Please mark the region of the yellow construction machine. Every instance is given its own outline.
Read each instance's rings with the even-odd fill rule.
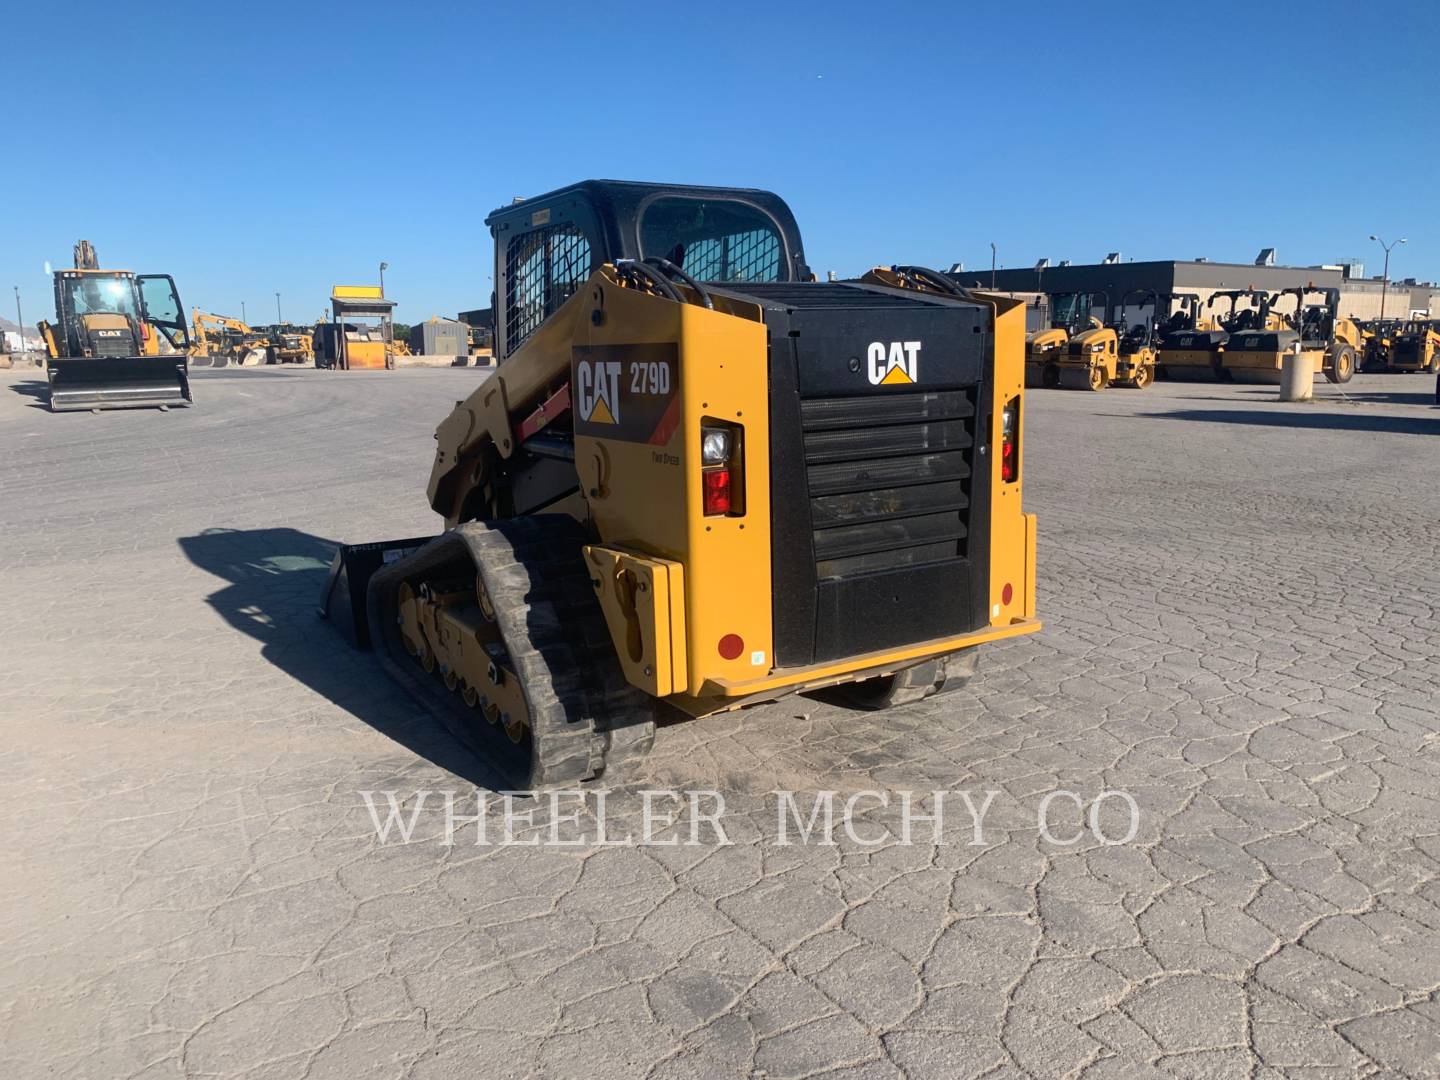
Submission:
[[[1394,332],[1385,355],[1382,370],[1401,372],[1440,372],[1440,321],[1413,319],[1405,322]]]
[[[460,735],[529,789],[581,781],[628,766],[649,750],[658,702],[697,717],[832,685],[856,707],[881,709],[954,688],[972,670],[975,645],[1035,631],[1035,518],[1021,510],[1024,302],[985,294],[813,280],[792,213],[778,196],[759,190],[587,181],[497,210],[486,219],[495,241],[497,370],[439,423],[427,499],[447,527],[439,537],[346,546],[338,553],[320,607]]]
[[[1106,293],[1097,294],[1108,312],[1104,323],[1092,326],[1069,338],[1063,354],[1057,359],[1058,385],[1065,388],[1097,391],[1113,386],[1145,389],[1155,380],[1162,330],[1158,318],[1162,305],[1167,309],[1178,300],[1183,306],[1178,318],[1167,315],[1163,324],[1166,329],[1185,324],[1185,307],[1192,309],[1197,295],[1162,292],[1150,289],[1136,289],[1123,294],[1116,309],[1110,312]],[[1132,325],[1129,320],[1128,311],[1133,306],[1142,313]]]
[[[128,270],[100,270],[94,247],[83,239],[74,246],[74,269],[54,271],[55,320],[38,324],[46,347],[50,410],[58,411],[182,405],[193,401],[188,380],[189,334],[173,279],[168,275],[136,275]]]
[[[1393,341],[1401,332],[1406,323],[1403,319],[1374,319],[1372,320],[1357,320],[1356,325],[1360,335],[1361,344],[1359,350],[1359,367],[1361,371],[1384,371],[1389,369],[1390,349]]]
[[[293,363],[298,364],[312,364],[314,360],[313,336],[310,328],[286,323],[281,323],[265,327],[262,331],[265,343],[262,362],[269,365]]]
[[[1221,360],[1224,377],[1239,382],[1276,384],[1280,382],[1283,359],[1287,353],[1298,353],[1308,358],[1315,374],[1322,374],[1333,383],[1348,383],[1353,376],[1361,340],[1360,332],[1354,321],[1339,316],[1339,289],[1307,286],[1286,289],[1270,297],[1268,304],[1262,306],[1260,324],[1253,328],[1231,329]],[[1277,317],[1272,309],[1288,296],[1294,296],[1296,311],[1280,316],[1278,325],[1266,320],[1265,316]],[[1320,296],[1320,303],[1306,303],[1310,296]]]
[[[1215,315],[1201,315],[1198,306],[1187,323],[1161,333],[1158,344],[1157,369],[1165,379],[1200,381],[1227,381],[1230,377],[1223,365],[1223,354],[1232,332],[1278,326],[1278,321],[1269,314],[1270,293],[1248,288],[1217,291],[1204,304],[1205,313],[1228,300],[1228,309]],[[1238,306],[1241,300],[1247,301],[1247,307]]]
[[[1059,292],[1048,294],[1049,326],[1026,336],[1025,386],[1054,388],[1060,384],[1059,359],[1065,355],[1071,337],[1081,332],[1100,328],[1103,324],[1091,314],[1095,301],[1092,294],[1079,292]]]
[[[223,367],[233,365],[245,365],[254,366],[265,362],[266,350],[269,344],[265,334],[240,320],[192,308],[191,320],[193,328],[191,361],[198,366]]]

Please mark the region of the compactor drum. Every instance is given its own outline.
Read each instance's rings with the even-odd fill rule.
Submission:
[[[843,686],[858,708],[897,706],[959,685],[973,667],[974,645],[1034,631],[1034,518],[1021,510],[1024,305],[1017,300],[950,290],[922,291],[875,280],[816,283],[805,264],[798,228],[783,201],[764,191],[589,181],[496,211],[488,220],[496,245],[496,349],[502,364],[440,423],[427,497],[448,528],[433,540],[357,545],[338,554],[321,609],[375,649],[386,669],[514,781],[532,788],[579,782],[631,765],[649,751],[658,703],[700,717],[818,687]]]
[[[1099,328],[1102,324],[1090,315],[1095,301],[1090,293],[1060,292],[1048,295],[1049,326],[1027,335],[1025,345],[1025,386],[1051,388],[1061,385],[1061,363],[1067,354],[1072,337],[1087,330]]]
[[[1339,290],[1334,288],[1295,287],[1274,294],[1261,309],[1261,325],[1233,328],[1222,359],[1225,377],[1237,382],[1279,385],[1285,356],[1295,354],[1304,357],[1316,375],[1323,375],[1333,383],[1348,383],[1354,374],[1362,342],[1361,331],[1351,319],[1338,317]],[[1296,310],[1288,315],[1273,315],[1270,309],[1286,296],[1294,296]],[[1321,296],[1320,304],[1306,304],[1306,298],[1312,295]]]

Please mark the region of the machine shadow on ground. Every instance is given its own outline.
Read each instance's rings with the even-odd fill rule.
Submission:
[[[422,758],[480,788],[504,789],[506,779],[482,761],[436,719],[393,684],[370,653],[357,651],[317,613],[318,602],[338,543],[287,527],[249,530],[211,529],[178,539],[179,548],[192,563],[226,583],[207,597],[207,602],[234,629],[260,641],[264,658],[292,677]]]
[[[1278,409],[1252,410],[1178,410],[1152,414],[1149,418],[1159,420],[1179,420],[1238,425],[1354,431],[1394,434],[1410,434],[1440,436],[1440,411],[1434,417],[1362,414],[1342,414],[1329,411],[1310,413],[1305,405],[1294,406],[1295,411],[1282,411]]]
[[[36,379],[14,382],[10,384],[11,391],[18,395],[32,399],[28,404],[33,408],[48,408],[49,385],[43,375]]]

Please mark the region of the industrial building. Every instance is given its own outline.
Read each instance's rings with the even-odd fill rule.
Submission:
[[[1048,259],[1029,269],[951,269],[951,273],[964,285],[1013,293],[1035,294],[1069,292],[1106,294],[1113,305],[1128,291],[1141,289],[1198,294],[1202,305],[1217,291],[1252,288],[1272,292],[1303,286],[1340,289],[1340,315],[1366,320],[1381,316],[1382,296],[1386,318],[1406,318],[1414,312],[1440,315],[1440,286],[1411,279],[1384,281],[1378,277],[1350,276],[1364,269],[1357,264],[1293,267],[1274,264],[1274,252],[1267,248],[1254,263],[1213,262],[1205,259],[1188,260],[1122,261],[1117,253],[1099,263],[1048,265]]]

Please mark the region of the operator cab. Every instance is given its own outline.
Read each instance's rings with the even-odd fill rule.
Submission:
[[[756,189],[653,184],[608,180],[590,180],[495,210],[486,219],[495,241],[495,347],[498,360],[511,354],[605,262],[662,260],[694,279],[706,282],[756,284],[810,280],[798,226],[789,208],[776,194]]]

